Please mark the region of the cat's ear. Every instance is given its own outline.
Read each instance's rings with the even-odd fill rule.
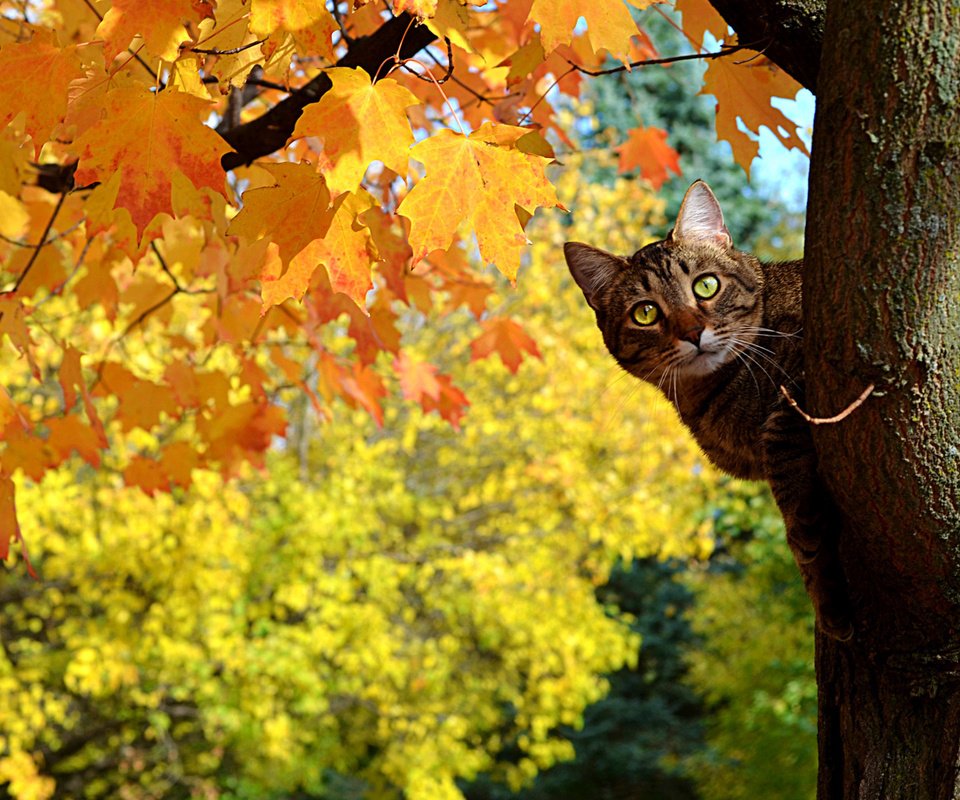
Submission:
[[[568,242],[563,245],[567,264],[575,280],[582,290],[589,305],[596,309],[599,296],[603,290],[617,274],[629,265],[624,259],[604,251],[579,242]]]
[[[707,184],[701,180],[697,180],[689,188],[684,196],[675,226],[668,237],[668,241],[710,241],[725,247],[730,247],[733,242],[725,225],[721,209],[715,196]]]

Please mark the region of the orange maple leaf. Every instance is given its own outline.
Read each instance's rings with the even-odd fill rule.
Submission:
[[[680,175],[679,154],[666,142],[667,134],[665,130],[654,127],[639,127],[629,130],[627,141],[615,150],[620,155],[618,169],[621,174],[638,168],[644,178],[649,181],[655,190],[659,190],[668,177],[670,172]]]
[[[312,242],[326,235],[333,217],[330,194],[323,177],[308,163],[261,164],[274,177],[275,185],[267,187],[250,189],[243,193],[243,208],[230,224],[227,233],[252,242],[265,238],[276,244],[285,270],[293,258]]]
[[[200,121],[200,116],[208,112],[211,104],[196,97],[169,89],[154,94],[144,87],[125,87],[121,86],[106,93],[102,118],[78,138],[74,145],[79,154],[79,165],[74,179],[80,186],[99,181],[106,182],[117,172],[120,176],[115,207],[128,210],[140,238],[157,214],[167,213],[174,217],[173,194],[175,184],[179,190],[192,190],[197,196],[203,187],[224,195],[225,176],[220,165],[220,157],[230,149],[223,139]]]
[[[681,13],[682,27],[694,46],[698,48],[702,48],[705,33],[710,32],[718,41],[727,38],[728,28],[726,21],[713,7],[708,0],[675,0],[675,9]]]
[[[778,137],[785,147],[800,149],[804,154],[808,152],[803,140],[796,133],[796,125],[770,103],[772,96],[794,98],[801,87],[796,81],[765,58],[758,55],[751,59],[744,62],[734,62],[727,58],[712,59],[706,71],[701,94],[710,94],[717,98],[716,113],[716,125],[718,138],[728,141],[733,149],[734,158],[749,176],[750,166],[759,149],[759,144],[737,126],[738,117],[747,129],[756,135],[761,127],[766,127]]]
[[[64,395],[64,409],[67,414],[73,407],[76,401],[77,395],[76,389],[79,387],[91,430],[96,434],[98,446],[102,449],[106,448],[108,444],[104,428],[97,412],[82,374],[81,361],[81,353],[73,347],[64,345],[63,356],[59,371],[59,381]]]
[[[96,468],[100,466],[100,450],[105,448],[106,443],[92,427],[83,423],[80,417],[74,414],[61,417],[53,417],[46,422],[49,432],[48,443],[57,450],[61,460],[66,459],[74,449],[87,463]]]
[[[37,580],[37,574],[30,561],[24,540],[20,528],[16,512],[15,495],[16,487],[10,475],[4,471],[0,470],[0,560],[5,561],[9,555],[9,546],[11,541],[20,543],[22,556],[30,576]]]
[[[511,280],[516,279],[521,253],[527,242],[517,209],[533,213],[537,207],[557,206],[556,194],[544,171],[549,159],[521,148],[529,146],[522,139],[530,133],[527,129],[487,122],[467,137],[446,129],[419,143],[412,150],[412,156],[425,164],[426,174],[403,200],[396,212],[411,220],[410,242],[416,263],[433,250],[449,248],[461,223],[469,224],[476,236],[481,255],[486,262],[491,262]]]
[[[24,129],[31,135],[36,156],[55,128],[63,120],[67,110],[68,87],[73,80],[80,78],[84,75],[75,45],[61,49],[55,32],[38,28],[29,42],[5,44],[0,50],[0,128],[22,112],[24,116]]]
[[[376,159],[401,176],[406,176],[411,146],[414,138],[405,109],[420,103],[416,96],[394,80],[387,78],[372,84],[369,74],[362,69],[333,68],[327,72],[333,86],[318,102],[307,105],[297,123],[291,141],[309,135],[323,140],[320,167],[332,192],[353,191],[359,186],[370,163]]]
[[[141,0],[114,0],[96,30],[96,36],[104,40],[104,54],[108,63],[129,46],[134,36],[141,35],[150,54],[166,61],[175,61],[182,44],[191,40],[191,35],[184,23],[197,24],[204,18],[212,15],[212,6],[192,0],[152,0],[148,3]]]
[[[561,45],[570,44],[574,37],[574,31],[581,17],[585,20],[587,29],[586,34],[594,53],[602,49],[626,62],[629,57],[631,37],[639,31],[627,7],[619,0],[533,0],[528,19],[540,25],[540,35],[544,51],[548,54]]]
[[[312,241],[290,261],[289,267],[285,272],[275,244],[268,245],[266,262],[260,276],[263,305],[262,312],[290,297],[300,300],[309,287],[317,268],[323,266],[327,273],[330,291],[346,294],[361,310],[365,309],[367,292],[373,287],[371,268],[378,258],[370,232],[361,219],[376,203],[368,193],[361,190],[359,194],[346,193],[337,198],[333,205],[333,217],[323,238]]]
[[[542,358],[535,340],[527,334],[517,322],[505,317],[498,317],[482,322],[483,333],[470,344],[472,361],[488,357],[494,352],[498,353],[502,362],[512,373],[516,373],[523,359],[523,352],[537,358]]]
[[[394,360],[393,366],[399,377],[402,395],[407,399],[418,402],[427,397],[435,400],[439,399],[441,387],[437,377],[437,369],[434,365],[417,360],[403,352]]]
[[[458,388],[453,386],[451,376],[439,374],[435,377],[439,385],[439,395],[435,400],[427,394],[420,399],[423,410],[427,413],[435,410],[444,419],[449,422],[455,430],[460,430],[459,420],[465,415],[467,409],[470,404],[465,394]]]

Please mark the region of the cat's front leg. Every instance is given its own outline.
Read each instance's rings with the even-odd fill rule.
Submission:
[[[819,627],[827,634],[837,639],[848,640],[853,634],[847,586],[839,558],[838,545],[840,525],[839,512],[817,472],[816,456],[808,424],[792,409],[784,404],[769,417],[762,429],[766,475],[786,525],[787,539],[801,572],[809,595],[814,605]]]

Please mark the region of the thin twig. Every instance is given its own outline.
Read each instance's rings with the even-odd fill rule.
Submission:
[[[47,238],[43,245],[48,245],[70,234],[86,221],[86,217],[84,217],[69,227]],[[34,248],[38,246],[29,242],[11,238],[0,233],[0,239],[12,245],[23,248]]]
[[[524,116],[518,121],[517,125],[522,126],[528,118],[530,118],[536,107],[546,98],[547,94],[565,78],[579,68],[573,62],[567,62],[571,64],[571,68],[555,79],[550,85],[530,107]]]
[[[214,48],[208,49],[204,49],[193,47],[184,48],[188,52],[211,55],[230,55],[239,53],[256,46],[263,44],[267,39],[261,39],[244,45],[229,49],[218,49]]]
[[[860,396],[837,415],[827,418],[814,417],[805,412],[791,396],[785,386],[781,385],[780,390],[783,395],[790,405],[808,422],[813,425],[828,424],[834,424],[844,419],[865,402],[865,401],[875,389],[875,384],[870,383]]]
[[[445,83],[452,77],[454,68],[451,43],[450,39],[445,37],[444,40],[447,46],[447,54],[448,60],[446,68],[446,72],[442,78],[438,79],[416,72],[405,64],[401,65],[408,73],[421,80],[438,85]],[[434,62],[441,66],[439,60],[434,57]]]
[[[719,51],[704,53],[696,53],[653,59],[640,60],[614,68],[603,70],[588,70],[566,59],[573,69],[583,74],[595,77],[627,71],[635,67],[667,64],[691,60],[714,59],[726,56],[744,49],[753,49],[753,43],[747,44],[723,45]]]
[[[66,197],[66,193],[62,192],[58,201],[38,242],[34,247],[34,252],[31,256],[28,262],[18,277],[11,291],[16,292],[19,288],[35,263],[39,255],[40,250],[47,244],[47,238],[62,207]]]

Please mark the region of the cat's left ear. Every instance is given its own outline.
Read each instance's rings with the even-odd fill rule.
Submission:
[[[697,180],[689,188],[684,196],[675,226],[668,237],[668,241],[709,241],[725,247],[732,247],[732,239],[724,223],[722,212],[719,203],[709,186],[703,180]]]
[[[597,311],[600,295],[616,275],[628,266],[626,260],[605,251],[577,242],[567,242],[564,246],[564,253],[568,267],[590,306]]]

